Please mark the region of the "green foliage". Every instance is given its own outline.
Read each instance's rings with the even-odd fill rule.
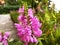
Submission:
[[[58,13],[55,12],[53,9],[52,10],[49,10],[49,8],[48,8],[48,0],[38,0],[38,3],[37,4],[35,0],[17,0],[17,2],[15,0],[12,1],[12,0],[6,0],[7,1],[7,4],[6,5],[11,5],[12,7],[9,7],[9,6],[6,7],[0,7],[0,9],[1,10],[0,13],[3,13],[4,12],[4,13],[10,12],[11,17],[14,23],[15,22],[15,23],[19,21],[17,21],[17,18],[19,14],[18,13],[17,11],[14,10],[16,10],[23,5],[25,6],[25,14],[27,14],[27,10],[28,8],[32,7],[32,9],[35,9],[36,11],[35,15],[37,16],[42,24],[42,28],[41,28],[43,32],[42,36],[40,38],[38,38],[38,45],[60,45],[60,12]],[[22,45],[22,43],[19,40],[15,40],[13,42],[9,42],[9,45]],[[20,6],[16,6],[14,7],[14,6],[12,6],[12,5],[20,5]],[[37,7],[39,7],[39,9],[37,10]],[[41,12],[40,10],[43,10],[43,12]],[[53,27],[56,26],[56,29]],[[36,44],[33,44],[33,45],[36,45]],[[13,11],[11,11],[12,9]],[[29,44],[32,45],[32,44]],[[55,24],[57,24],[55,25]],[[16,2],[16,3],[15,3]],[[38,10],[39,10],[39,11]],[[11,11],[11,12],[10,12]]]
[[[0,14],[9,13],[11,12],[9,11],[19,10],[17,9],[21,6],[16,5],[12,6],[8,5],[6,6],[0,6]]]
[[[17,18],[19,14],[17,11],[11,11],[10,13],[11,19],[12,17],[13,22],[17,23],[18,22]]]
[[[23,43],[17,38],[11,42],[9,42],[9,45],[23,45]]]
[[[56,13],[54,10],[50,10],[48,9],[48,0],[43,1],[42,0],[41,1],[39,0],[39,2],[37,3],[33,1],[34,2],[33,5],[31,4],[33,2],[29,3],[31,0],[28,1],[27,0],[25,1],[25,0],[21,0],[22,2],[21,3],[24,4],[25,7],[25,12],[27,12],[28,7],[29,8],[29,6],[32,7],[32,10],[33,8],[36,10],[37,5],[41,4],[42,5],[40,9],[43,9],[44,12],[36,11],[35,15],[39,18],[40,22],[42,23],[42,28],[41,28],[43,32],[42,36],[40,38],[38,38],[38,44],[30,44],[30,45],[60,45],[60,34],[59,33],[60,33],[60,28],[59,28],[60,27],[60,21],[59,20],[60,19],[60,13]],[[56,26],[56,29],[53,27]],[[11,17],[15,17],[15,16],[11,16]],[[16,13],[13,14],[16,15]],[[16,19],[15,20],[16,21]],[[55,25],[55,24],[57,24]],[[35,8],[34,8],[35,7]],[[26,13],[25,13],[26,14]]]

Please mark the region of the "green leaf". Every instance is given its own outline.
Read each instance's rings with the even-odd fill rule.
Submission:
[[[50,21],[50,17],[48,13],[45,14],[45,19],[48,24]]]
[[[39,44],[39,45],[43,45],[42,41],[40,39]]]

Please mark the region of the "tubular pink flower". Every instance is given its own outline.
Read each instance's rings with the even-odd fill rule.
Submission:
[[[33,42],[38,42],[36,37],[34,35],[33,38]]]
[[[21,22],[25,19],[27,18],[25,16],[21,14],[21,15],[18,16],[18,21],[22,21]]]
[[[3,38],[2,42],[3,42],[4,45],[8,45],[8,44],[7,40],[10,35],[10,32],[5,32]]]
[[[30,36],[30,42],[32,42],[33,44],[34,40],[33,42],[33,38],[34,37]]]
[[[18,16],[18,21],[22,22],[25,26],[27,23],[26,17],[25,16],[21,14],[21,15]]]
[[[8,41],[7,40],[10,34],[9,32],[5,32],[3,36],[1,32],[0,33],[0,42],[4,43],[2,44],[4,45],[8,45]]]
[[[34,36],[39,37],[42,35],[42,32],[39,28],[38,30],[34,30],[33,32]]]
[[[31,26],[35,26],[39,28],[40,28],[42,24],[41,24],[37,18],[38,17],[32,17],[34,18],[30,19],[31,23]]]
[[[33,11],[30,7],[30,9],[28,9],[28,15],[31,17],[29,18],[33,18]]]
[[[3,41],[2,41],[4,45],[8,45],[8,44],[7,40],[3,39]]]
[[[17,31],[19,31],[23,30],[23,25],[15,23],[15,27],[17,28]]]
[[[10,34],[9,32],[5,32],[3,38],[4,39],[8,39],[8,38]]]
[[[26,42],[29,42],[31,40],[29,39],[32,33],[30,29],[29,28],[31,27],[27,26],[29,27],[26,27],[20,31],[18,33],[19,38],[20,36],[21,41]],[[24,38],[24,41],[23,40]]]
[[[19,8],[18,12],[20,13],[24,13],[24,6],[21,7],[23,8]]]

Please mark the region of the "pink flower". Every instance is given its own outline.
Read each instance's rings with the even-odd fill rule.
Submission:
[[[20,24],[15,23],[15,27],[17,28],[17,32],[18,31],[22,30],[24,26]]]
[[[25,25],[27,24],[27,21],[25,16],[21,14],[21,15],[18,16],[18,21],[19,21]]]
[[[42,31],[40,29],[42,24],[40,23],[36,16],[33,15],[33,12],[31,8],[29,9],[28,10],[28,16],[30,17],[26,17],[24,14],[24,13],[23,9],[22,12],[19,13],[21,13],[18,17],[19,24],[15,23],[15,26],[17,30],[17,35],[19,36],[20,40],[24,42],[25,44],[23,45],[28,45],[28,43],[37,43],[38,42],[37,39],[39,37],[42,35]],[[22,7],[20,10],[21,11]],[[22,13],[23,12],[23,15]]]
[[[33,38],[33,42],[38,42],[36,37],[34,35]]]
[[[10,34],[9,32],[5,32],[3,38],[4,39],[8,39],[8,38]]]
[[[21,41],[25,42],[29,42],[30,41],[30,37],[32,33],[30,27],[28,25],[26,28],[25,26],[23,30],[23,28],[19,31],[18,32],[18,36],[20,37]],[[23,41],[23,39],[24,39],[24,40]]]
[[[0,43],[1,41],[4,45],[8,45],[8,41],[7,40],[10,34],[9,32],[6,32],[2,35],[1,31],[0,33]]]
[[[33,33],[36,37],[40,37],[42,35],[42,31],[38,28],[41,28],[41,24],[42,25],[37,18],[38,17],[34,17],[29,20],[31,20],[31,24],[30,22],[33,32]]]
[[[22,21],[27,18],[25,16],[21,14],[21,15],[18,16],[18,21]]]
[[[2,33],[0,31],[0,43],[2,40]]]
[[[8,45],[8,44],[7,40],[10,35],[10,32],[5,32],[3,38],[2,42],[3,42],[4,45]]]
[[[21,7],[23,8],[19,8],[18,12],[23,14],[24,12],[24,6]]]
[[[2,41],[4,45],[8,45],[7,39],[6,41],[5,39]]]
[[[33,30],[33,32],[34,36],[39,37],[42,35],[42,31],[39,29],[35,30]]]
[[[28,16],[30,16],[30,18],[33,18],[33,11],[30,7],[30,9],[28,9]]]
[[[32,42],[33,44],[34,40],[33,42],[33,38],[34,37],[30,36],[30,42]]]
[[[38,17],[34,17],[30,19],[31,23],[30,22],[31,26],[32,26],[36,28],[36,27],[40,28],[42,24],[41,24],[37,18]]]
[[[31,36],[30,38],[30,42],[33,43],[34,43],[38,42],[35,36]]]

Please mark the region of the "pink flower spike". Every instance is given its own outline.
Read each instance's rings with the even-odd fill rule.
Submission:
[[[17,30],[17,35],[19,36],[20,40],[21,41],[25,43],[24,45],[28,45],[30,43],[37,43],[39,41],[36,39],[42,35],[42,30],[40,30],[42,23],[40,23],[39,19],[35,16],[33,15],[34,13],[31,7],[30,9],[29,7],[28,11],[28,15],[26,16],[24,12],[24,5],[23,7],[18,10],[20,11],[18,11],[20,15],[18,17],[18,21],[20,22],[16,23],[15,22],[15,26]]]

